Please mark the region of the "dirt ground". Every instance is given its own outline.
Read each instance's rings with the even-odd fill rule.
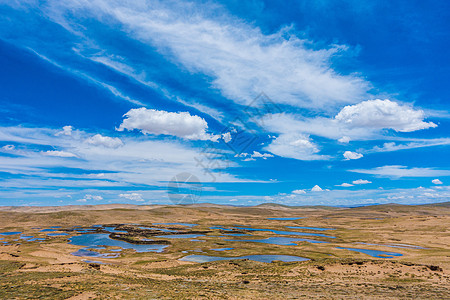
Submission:
[[[18,235],[0,235],[0,299],[449,299],[450,237],[449,233],[450,205],[446,204],[417,206],[385,205],[355,208],[305,207],[287,207],[269,204],[253,207],[240,207],[209,205],[177,206],[144,206],[116,205],[31,208],[9,207],[0,208],[0,232],[18,232],[46,240],[42,242],[20,240]],[[202,242],[188,239],[167,239],[151,238],[169,244],[162,253],[151,252],[137,253],[132,250],[123,250],[118,258],[98,258],[80,257],[70,254],[84,247],[67,244],[75,226],[89,227],[96,224],[112,225],[130,229],[129,234],[121,237],[129,240],[139,240],[150,235],[131,224],[172,229],[187,233],[201,232],[203,236],[196,238]],[[209,228],[213,226],[221,226],[226,228],[247,227],[326,234],[337,238],[300,236],[328,243],[295,242],[296,245],[278,245],[250,242],[226,241],[223,230]],[[260,254],[294,255],[310,259],[302,262],[281,262],[265,263],[246,260],[232,260],[198,263],[178,260],[189,254],[196,254],[233,257]],[[392,258],[379,258],[336,247],[370,249],[403,254]],[[70,235],[50,237],[34,228],[48,228],[52,226],[61,226],[58,231],[71,233]],[[271,231],[241,232],[254,235],[250,239],[262,239],[279,236]],[[151,225],[155,223],[172,223],[176,222],[196,223],[195,228],[176,225]],[[334,228],[329,231],[315,231],[311,229],[290,229],[286,226]],[[302,219],[292,220],[269,220],[274,217],[297,217]],[[215,248],[235,248],[228,251],[214,251]],[[105,264],[84,262],[88,258]],[[250,237],[233,237],[234,241]]]

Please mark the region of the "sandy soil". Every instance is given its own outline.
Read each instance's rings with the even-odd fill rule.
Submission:
[[[449,299],[450,236],[449,232],[450,208],[448,204],[418,206],[386,205],[356,208],[300,207],[296,208],[271,205],[252,207],[237,207],[213,205],[178,206],[144,206],[116,205],[30,208],[0,207],[0,232],[19,231],[25,235],[46,238],[44,242],[13,241],[19,236],[0,236],[0,299],[259,299]],[[171,244],[161,253],[136,253],[132,250],[124,250],[118,258],[99,258],[77,257],[70,254],[83,247],[68,244],[67,236],[49,237],[34,227],[62,226],[59,230],[69,232],[73,226],[91,226],[95,224],[138,224],[155,227],[151,223],[165,223],[183,222],[199,224],[191,229],[182,226],[156,225],[186,232],[203,232],[202,242],[193,242],[188,239],[165,239]],[[211,225],[230,228],[237,225],[291,231],[316,232],[333,236],[337,238],[305,237],[329,242],[325,243],[298,242],[293,246],[225,241],[222,235],[224,231],[210,229]],[[189,254],[196,254],[234,257],[257,254],[279,254],[306,257],[310,261],[263,263],[245,260],[219,261],[199,264],[177,260]],[[365,254],[337,248],[337,247],[360,248],[401,253],[402,256],[391,258],[375,258]],[[250,232],[255,240],[279,236],[269,231]],[[322,227],[336,229],[331,231],[289,229],[285,226]],[[126,238],[139,239],[148,236],[136,229]],[[271,217],[302,217],[302,219],[281,221],[267,219]],[[392,248],[387,245],[412,245],[425,248]],[[211,249],[229,247],[234,250],[218,252]],[[85,259],[99,261],[106,264],[86,263]],[[188,250],[197,250],[202,252],[182,253]],[[11,245],[2,245],[4,240]]]

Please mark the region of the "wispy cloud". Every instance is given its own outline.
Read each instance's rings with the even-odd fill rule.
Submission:
[[[84,38],[85,42],[82,49],[76,50],[80,53],[92,51],[92,47],[97,48],[100,42],[88,31],[93,24],[85,22],[86,17],[93,18],[107,26],[121,23],[120,30],[129,37],[142,43],[157,48],[159,52],[180,64],[190,72],[206,74],[212,78],[212,87],[216,88],[227,98],[238,103],[245,104],[262,90],[271,95],[277,95],[277,101],[296,106],[325,109],[338,103],[353,103],[364,96],[371,84],[356,75],[342,75],[332,69],[330,60],[336,54],[346,50],[346,46],[334,46],[316,50],[312,42],[296,37],[288,27],[270,35],[262,33],[260,29],[230,15],[222,7],[212,4],[194,5],[190,3],[174,1],[155,1],[151,3],[110,1],[72,1],[47,1],[39,7],[45,15],[77,36]],[[106,53],[101,55],[97,52],[89,58],[147,83],[144,70],[127,65],[127,59],[114,53]],[[69,10],[71,17],[67,18]]]
[[[114,185],[127,186],[141,185],[150,186],[165,186],[170,179],[179,172],[190,172],[197,175],[203,183],[212,180],[202,169],[198,167],[195,158],[199,156],[199,152],[193,147],[175,140],[154,140],[143,137],[121,137],[119,146],[119,137],[108,137],[77,130],[73,130],[71,135],[55,135],[62,130],[45,128],[3,127],[0,130],[0,141],[21,143],[20,150],[10,147],[9,151],[14,151],[21,156],[16,157],[0,156],[0,170],[12,174],[22,174],[27,176],[22,178],[2,180],[2,184],[10,186],[20,186],[24,187],[28,184],[46,186],[76,186],[85,185],[89,182],[96,186],[109,186]],[[218,182],[231,182],[242,181],[236,177],[225,172],[210,171],[216,176]],[[94,143],[85,142],[94,136],[102,136]],[[45,147],[59,150],[39,150]],[[73,173],[73,169],[83,171]],[[226,165],[233,166],[231,161]],[[210,158],[213,163],[216,158]]]
[[[389,165],[385,166],[379,167],[372,169],[360,169],[348,170],[351,172],[389,177],[427,177],[446,176],[450,176],[450,170],[443,170],[435,168],[409,168],[405,166],[397,165]]]

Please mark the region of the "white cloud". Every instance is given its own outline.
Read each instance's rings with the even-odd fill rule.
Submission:
[[[335,185],[337,186],[346,187],[350,187],[355,185],[347,183],[343,183],[339,185]]]
[[[129,200],[141,202],[145,200],[142,198],[142,194],[136,193],[132,192],[134,193],[129,193],[119,194],[119,197],[129,199]]]
[[[343,155],[344,156],[346,160],[354,160],[359,159],[363,157],[363,154],[355,152],[347,151],[345,151]]]
[[[407,110],[415,111],[406,106],[400,106],[398,115],[386,116],[386,121],[383,116],[374,116],[370,119],[366,120],[366,116],[360,116],[356,111],[354,115],[342,113],[348,108],[347,112],[355,107],[360,108],[358,105],[364,106],[363,104],[369,101],[365,101],[357,105],[349,106],[341,110],[335,118],[319,117],[305,117],[299,114],[285,113],[277,113],[264,116],[264,127],[266,131],[281,134],[290,134],[313,135],[335,140],[341,143],[347,143],[351,141],[368,140],[378,140],[386,138],[386,133],[383,129],[388,128],[392,128],[399,131],[406,128],[411,129],[422,121],[414,120],[414,114]],[[408,139],[389,136],[388,139],[406,141],[417,143],[408,146],[415,146],[419,147],[441,145],[446,145],[450,144],[450,139],[446,138],[432,139]],[[354,117],[357,122],[346,122],[348,118]],[[408,116],[412,115],[409,121],[404,115]],[[435,127],[432,123],[422,123]],[[388,100],[384,100],[397,105],[396,103]],[[397,124],[389,118],[396,120]],[[370,150],[366,152],[378,152]],[[368,121],[365,125],[363,121]],[[368,100],[372,102],[377,100]],[[419,109],[418,112],[423,112]],[[409,125],[406,124],[410,121]]]
[[[339,142],[344,143],[349,143],[351,139],[349,138],[351,137],[345,136],[344,136],[339,139],[338,140]]]
[[[386,166],[379,167],[372,169],[361,169],[349,170],[349,171],[358,173],[375,175],[391,177],[425,177],[446,176],[450,176],[450,170],[442,170],[431,168],[409,168],[405,166],[397,165],[388,165]]]
[[[345,124],[349,127],[364,127],[376,129],[382,129],[386,128],[393,129],[400,132],[410,132],[423,129],[437,127],[437,125],[431,122],[424,122],[425,115],[423,110],[415,110],[408,106],[399,104],[388,99],[384,100],[377,99],[375,100],[367,100],[355,105],[345,106],[335,117],[336,120]]]
[[[243,178],[239,178],[224,171],[228,167],[236,165],[231,161],[213,157],[205,163],[221,169],[221,171],[212,170],[206,174],[195,159],[204,159],[196,148],[180,141],[175,140],[167,141],[155,140],[140,136],[131,136],[123,137],[123,146],[117,148],[95,147],[87,147],[84,141],[95,134],[80,131],[76,131],[79,138],[55,136],[56,130],[44,128],[10,127],[0,127],[0,142],[12,142],[21,144],[21,157],[11,157],[3,156],[0,160],[0,169],[11,174],[27,174],[27,178],[15,178],[7,179],[2,182],[2,187],[30,188],[62,187],[110,187],[114,186],[129,187],[137,185],[167,186],[167,181],[179,172],[189,172],[196,175],[203,182],[210,182],[213,178],[217,182],[245,182],[254,181]],[[60,151],[36,152],[35,145],[57,147]],[[82,173],[66,173],[66,169],[77,169],[86,170]],[[75,157],[75,155],[83,159],[65,159],[63,164],[60,157]]]
[[[97,134],[93,136],[85,140],[87,141],[84,141],[88,144],[97,146],[101,146],[109,148],[117,148],[124,145],[120,138],[113,138],[106,136],[102,136],[101,134]]]
[[[250,156],[253,158],[263,158],[264,160],[268,158],[275,157],[272,154],[268,153],[261,154],[260,152],[254,151],[253,150],[253,154]]]
[[[427,147],[439,146],[446,145],[450,145],[450,138],[439,138],[437,139],[414,139],[415,141],[410,142],[401,144],[393,142],[387,142],[382,145],[384,146],[376,146],[367,152],[389,152],[394,151],[411,149]]]
[[[221,91],[224,96],[241,104],[249,101],[262,90],[271,95],[277,95],[278,101],[304,107],[319,107],[327,109],[335,103],[350,103],[366,94],[371,84],[356,75],[342,75],[333,70],[331,61],[334,56],[345,51],[347,47],[334,45],[326,49],[317,49],[312,42],[300,39],[294,35],[295,30],[288,27],[282,28],[279,32],[265,34],[257,27],[228,14],[226,9],[217,4],[207,3],[197,4],[180,1],[153,1],[149,4],[141,2],[118,2],[106,0],[90,1],[49,1],[41,9],[48,18],[58,23],[71,32],[86,39],[82,49],[100,63],[111,66],[125,72],[130,72],[125,59],[117,55],[108,54],[98,55],[101,49],[102,40],[91,34],[92,24],[85,21],[86,17],[95,18],[100,22],[120,24],[120,30],[129,38],[158,49],[162,53],[192,73],[202,73],[212,78],[212,86]],[[133,68],[136,77],[141,80],[139,75],[147,69]]]
[[[296,134],[281,134],[267,146],[263,149],[281,157],[292,158],[302,160],[325,160],[330,158],[325,155],[321,155],[317,154],[319,151],[318,147],[313,143],[311,141],[308,136],[304,135]]]
[[[323,191],[323,190],[320,186],[316,185],[311,189],[311,191],[316,192]]]
[[[230,142],[232,138],[231,135],[231,133],[229,132],[224,133],[222,134],[222,138],[226,144],[227,143]]]
[[[93,200],[98,201],[103,200],[103,197],[98,195],[96,195],[86,194],[84,198],[86,200]]]
[[[206,121],[202,118],[196,115],[192,115],[188,112],[179,112],[177,113],[143,108],[132,109],[125,114],[125,118],[117,130],[122,131],[126,129],[130,131],[136,129],[140,130],[143,134],[152,134],[159,135],[163,134],[167,135],[171,135],[190,140],[217,140],[218,136],[214,136],[206,133],[208,126]]]
[[[50,151],[40,152],[44,155],[48,156],[63,157],[68,158],[72,157],[76,157],[78,156],[74,154],[69,152],[64,151],[48,150]]]
[[[15,150],[15,146],[13,145],[6,145],[1,148],[1,149],[5,151],[11,151]]]
[[[360,179],[354,181],[351,183],[359,185],[372,183],[371,181]]]
[[[438,179],[433,179],[432,182],[433,184],[440,185],[444,183],[440,180]]]
[[[64,135],[69,136],[73,135],[72,134],[73,128],[72,126],[64,126],[62,131],[57,132],[55,135],[56,136]]]
[[[296,190],[292,191],[292,194],[306,194],[306,191],[305,190],[299,189],[300,190]]]
[[[233,157],[241,157],[246,158],[242,160],[245,161],[253,161],[257,160],[254,158],[261,158],[265,160],[268,158],[271,158],[275,156],[269,153],[261,153],[257,151],[253,151],[253,153],[251,154],[243,152],[244,153],[237,154]]]

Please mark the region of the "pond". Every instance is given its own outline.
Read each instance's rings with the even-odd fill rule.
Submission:
[[[90,251],[87,249],[93,249],[97,248],[101,246],[106,246],[119,247],[123,249],[132,249],[138,252],[162,252],[169,245],[155,244],[151,244],[147,245],[141,244],[133,244],[123,241],[111,239],[108,234],[86,234],[78,236],[74,236],[69,239],[69,244],[81,246],[85,246],[85,248],[77,251],[76,253],[81,254],[89,254],[85,256],[96,256],[97,252],[92,253],[84,251]],[[85,255],[76,255],[79,256],[83,256]],[[118,255],[116,252],[114,255]],[[110,255],[110,253],[105,255]],[[83,250],[81,253],[80,250]]]
[[[106,258],[115,258],[119,256],[119,254],[111,253],[101,253],[89,250],[86,249],[88,248],[84,248],[80,249],[75,252],[71,253],[72,255],[80,257],[87,257]]]
[[[226,251],[235,249],[233,248],[215,248],[217,249],[212,249],[210,250],[217,251]]]
[[[107,263],[99,261],[87,260],[82,260],[83,262],[88,263],[97,264],[101,264],[106,265]]]
[[[107,226],[102,228],[106,231],[108,231],[112,233],[127,233],[127,231],[116,230],[115,227],[113,227]]]
[[[0,235],[6,235],[6,236],[20,234],[23,232],[0,232]]]
[[[366,249],[353,248],[335,247],[338,249],[343,249],[358,252],[366,254],[373,257],[380,258],[392,258],[395,256],[402,256],[402,254],[394,252],[388,252],[376,250]]]
[[[202,255],[188,255],[178,260],[187,261],[201,263],[215,261],[225,260],[246,259],[259,262],[270,263],[274,261],[291,262],[306,261],[310,259],[296,256],[284,255],[252,255],[237,257],[222,257]]]

